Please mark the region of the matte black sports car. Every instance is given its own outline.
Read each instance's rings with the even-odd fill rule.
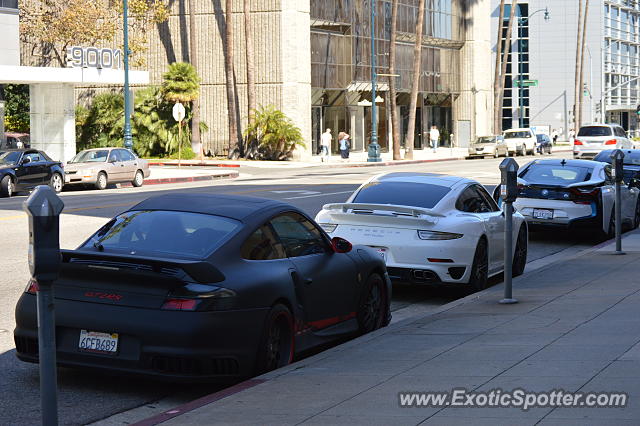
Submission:
[[[112,219],[76,250],[64,250],[60,278],[54,283],[58,364],[67,366],[86,367],[161,377],[176,380],[236,380],[286,365],[303,351],[346,336],[369,332],[389,323],[391,287],[383,259],[371,248],[354,246],[342,238],[331,239],[309,216],[289,204],[265,199],[223,195],[183,194],[152,197]],[[37,282],[31,280],[16,307],[16,328],[14,334],[18,359],[30,362],[38,361],[36,300]]]
[[[54,161],[44,152],[32,149],[17,149],[15,150],[0,150],[0,196],[5,197],[10,197],[15,193],[32,189],[39,185],[49,185],[57,192],[61,191],[64,184],[64,172],[61,163]]]
[[[624,154],[623,165],[623,179],[626,184],[630,184],[633,179],[638,180],[640,179],[640,150],[633,149],[631,150],[626,149],[622,150]],[[611,154],[615,151],[612,149],[601,151],[593,160],[596,161],[612,164]]]

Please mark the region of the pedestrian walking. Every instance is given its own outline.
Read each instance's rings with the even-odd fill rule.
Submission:
[[[429,130],[429,135],[431,147],[434,153],[437,151],[438,143],[439,143],[440,133],[436,126],[432,125],[430,132]]]
[[[558,135],[558,133],[556,129],[553,129],[552,134],[552,138],[554,146],[555,145],[557,141]]]
[[[573,145],[575,138],[575,131],[573,128],[569,130],[569,135],[568,133],[569,138],[569,142]]]
[[[327,128],[325,132],[321,136],[321,160],[324,162],[329,162],[331,145],[333,139],[330,128]]]
[[[340,132],[338,137],[339,145],[339,149],[341,154],[341,158],[344,160],[348,160],[349,158],[350,143],[349,140],[350,136],[345,132]]]

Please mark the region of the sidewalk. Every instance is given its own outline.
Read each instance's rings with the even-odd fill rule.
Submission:
[[[180,183],[206,181],[237,178],[239,174],[237,170],[229,169],[212,169],[210,168],[198,169],[191,167],[183,167],[179,168],[175,166],[168,167],[150,166],[151,173],[149,177],[144,180],[144,185]],[[131,186],[130,182],[122,184],[117,184],[121,187]]]
[[[534,425],[640,424],[640,283],[637,278],[640,258],[640,232],[625,236],[623,243],[627,256],[614,256],[612,244],[536,270],[514,280],[514,296],[521,302],[514,305],[499,305],[504,287],[500,285],[444,306],[434,313],[413,317],[281,369],[143,421],[138,425],[187,425],[218,424],[401,425]],[[532,408],[527,411],[517,408],[480,408],[462,407],[400,408],[399,392],[451,391],[455,388],[480,391],[501,388],[505,393],[518,388],[535,392],[568,391],[626,392],[629,396],[627,408]]]

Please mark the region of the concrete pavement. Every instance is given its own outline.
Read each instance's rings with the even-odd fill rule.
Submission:
[[[413,425],[417,424],[444,425],[469,424],[542,425],[640,424],[640,286],[637,279],[640,256],[640,232],[627,234],[623,242],[626,256],[614,256],[611,244],[541,268],[514,280],[514,295],[521,302],[514,305],[499,305],[503,289],[500,285],[445,305],[434,313],[418,315],[220,393],[211,395],[143,421],[139,425],[263,424]],[[568,392],[608,391],[625,392],[629,397],[627,408],[522,408],[424,407],[400,408],[399,392],[450,391],[455,388],[479,391],[499,388],[506,392],[519,388],[535,392],[561,390]]]

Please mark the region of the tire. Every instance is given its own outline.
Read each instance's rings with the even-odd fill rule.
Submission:
[[[523,224],[520,228],[517,239],[512,264],[512,277],[516,277],[523,274],[526,266],[528,246],[527,237],[527,233],[526,229]]]
[[[365,334],[373,331],[381,327],[384,323],[386,312],[386,304],[384,288],[384,280],[379,274],[373,273],[367,278],[361,294],[356,315],[360,333]]]
[[[293,316],[287,307],[281,304],[276,304],[271,309],[268,314],[264,324],[263,334],[258,349],[255,370],[255,374],[259,375],[287,365],[292,362],[294,354],[294,341]]]
[[[13,195],[14,191],[14,185],[13,181],[11,177],[7,175],[0,182],[0,196],[9,198]]]
[[[523,156],[527,155],[526,154],[526,150],[524,146],[519,150],[517,151],[516,155]]]
[[[469,283],[474,292],[483,290],[487,288],[488,276],[488,248],[487,241],[482,237],[477,244],[474,256]]]
[[[134,187],[141,187],[144,183],[144,175],[142,171],[141,170],[137,170],[134,178],[132,182],[131,182]]]
[[[108,184],[108,180],[107,176],[104,172],[100,172],[98,175],[95,185],[95,189],[102,190],[106,189],[106,188]]]
[[[636,204],[635,212],[634,216],[634,220],[632,225],[632,229],[637,229],[640,225],[640,200],[638,200]]]
[[[51,178],[49,185],[54,191],[56,193],[60,193],[62,190],[64,185],[64,181],[62,177],[59,173],[54,173]]]

